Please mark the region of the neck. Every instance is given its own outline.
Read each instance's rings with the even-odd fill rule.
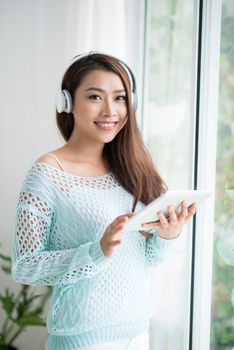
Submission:
[[[70,139],[67,142],[63,148],[68,152],[72,159],[72,160],[77,161],[88,163],[94,165],[99,165],[105,162],[104,155],[103,157],[103,152],[104,144],[96,142],[90,143],[92,142],[86,143],[88,142],[79,138],[75,138],[71,135]]]

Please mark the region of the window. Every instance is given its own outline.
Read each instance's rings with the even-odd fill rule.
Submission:
[[[144,105],[143,134],[155,165],[170,189],[191,189],[193,185],[193,143],[193,118],[192,114],[193,104],[192,96],[193,92],[193,55],[194,7],[193,1],[181,0],[167,0],[163,1],[147,1],[146,66],[144,84]],[[155,311],[151,322],[150,343],[150,349],[158,349],[177,350],[188,349],[189,338],[191,254],[190,255],[191,237],[190,226],[188,225],[178,241],[173,257],[151,271],[152,291]]]
[[[151,325],[151,349],[191,349],[196,350],[215,349],[232,350],[234,345],[234,283],[233,279],[234,251],[234,75],[234,6],[232,0],[200,1],[166,0],[162,2],[148,0],[146,22],[146,65],[143,94],[144,98],[143,120],[142,127],[144,137],[155,164],[170,189],[179,189],[196,188],[214,191],[214,197],[197,216],[193,242],[190,227],[183,233],[175,252],[175,256],[165,264],[152,271],[152,289],[155,311]],[[213,274],[212,271],[212,250],[213,252]],[[193,283],[190,298],[191,279]]]

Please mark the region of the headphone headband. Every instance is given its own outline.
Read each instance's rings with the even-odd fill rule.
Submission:
[[[69,113],[71,113],[72,109],[72,98],[70,93],[68,89],[62,89],[62,85],[63,79],[65,75],[68,70],[75,62],[79,62],[81,60],[86,57],[92,57],[93,54],[101,55],[103,54],[113,58],[117,59],[118,61],[123,67],[127,73],[130,81],[132,97],[132,108],[134,112],[136,111],[137,107],[137,99],[136,84],[136,80],[133,72],[127,64],[121,60],[116,57],[101,52],[95,51],[91,51],[89,52],[80,54],[72,58],[69,62],[66,68],[61,80],[57,97],[56,106],[58,112],[60,113],[64,112]]]

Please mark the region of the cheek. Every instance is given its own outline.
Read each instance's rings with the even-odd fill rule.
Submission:
[[[78,115],[87,115],[91,114],[97,110],[97,108],[95,104],[88,104],[78,103],[78,101],[74,107],[74,112]]]
[[[120,106],[119,109],[119,113],[124,120],[127,116],[127,106],[124,104]]]

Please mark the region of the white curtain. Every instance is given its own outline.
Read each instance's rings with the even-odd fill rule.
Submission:
[[[127,52],[127,27],[126,23],[127,19],[125,0],[112,1],[106,0],[85,0],[78,1],[77,22],[77,48],[78,52],[93,50],[97,50],[110,52],[113,54],[121,56],[126,56]],[[84,22],[84,15],[85,14],[86,19]]]
[[[31,163],[44,153],[54,149],[61,145],[63,141],[58,132],[55,121],[55,98],[58,85],[68,60],[79,53],[91,50],[100,50],[117,56],[127,61],[139,78],[141,70],[143,19],[144,0],[33,0],[0,0],[0,43],[1,57],[0,74],[1,118],[0,141],[1,174],[0,191],[1,195],[0,210],[0,243],[5,254],[11,254],[12,239],[16,201],[23,178]],[[25,350],[41,350],[48,334],[44,328],[30,328],[18,341],[17,346]],[[9,278],[1,277],[0,294],[7,285],[13,290],[18,287]],[[3,317],[0,309],[0,324]]]

